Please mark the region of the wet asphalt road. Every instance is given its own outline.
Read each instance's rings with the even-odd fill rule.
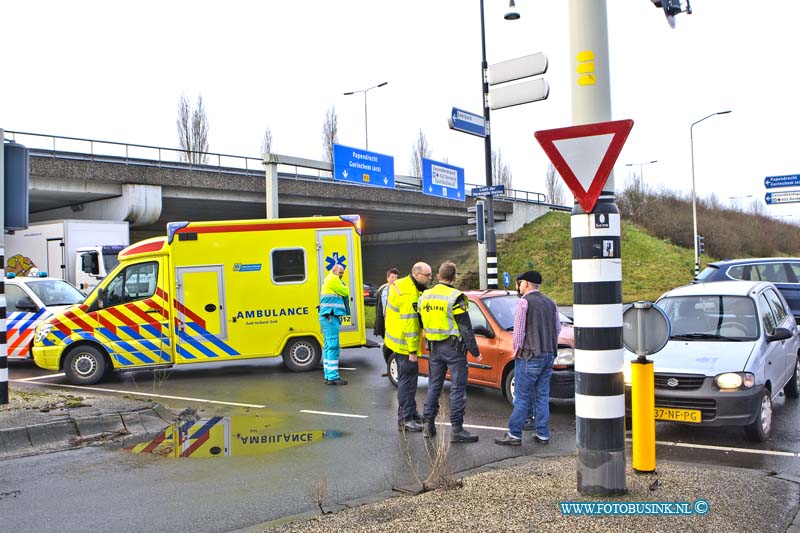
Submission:
[[[177,412],[191,406],[202,416],[258,416],[277,432],[327,431],[339,436],[258,456],[197,459],[176,459],[134,454],[103,446],[0,462],[0,513],[4,529],[15,531],[84,530],[97,520],[106,529],[121,531],[161,530],[228,531],[311,510],[309,486],[325,479],[331,502],[368,496],[395,486],[414,483],[409,462],[420,465],[420,471],[430,464],[421,434],[408,435],[408,453],[401,433],[396,430],[396,389],[382,376],[383,362],[379,349],[343,350],[341,375],[351,383],[345,387],[323,386],[321,371],[298,374],[285,370],[279,359],[182,367],[161,375],[148,372],[122,374],[94,387],[94,394],[150,394],[152,399]],[[774,436],[765,444],[747,442],[739,428],[701,428],[659,423],[656,431],[659,444],[656,455],[660,459],[771,470],[800,476],[800,405],[781,398],[775,403]],[[449,455],[452,471],[464,470],[516,455],[575,451],[574,402],[551,401],[551,445],[545,449],[527,440],[521,448],[498,447],[492,440],[505,429],[510,408],[498,391],[469,387],[466,422],[481,439],[477,444],[453,445]],[[11,364],[10,380],[50,374],[30,365]],[[422,377],[417,398],[420,410],[428,384]],[[45,380],[52,383],[67,383],[63,377]]]

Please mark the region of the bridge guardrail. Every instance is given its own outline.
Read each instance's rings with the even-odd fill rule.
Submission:
[[[191,154],[206,161],[216,160],[216,164],[187,161],[187,152],[181,149],[62,136],[5,130],[6,137],[27,146],[31,154],[36,156],[78,160],[86,160],[140,166],[150,166],[185,170],[212,171],[262,177],[264,173],[264,159],[260,158],[210,152],[196,153]],[[284,178],[306,180],[333,180],[332,173],[321,169],[279,163],[279,177]],[[506,188],[505,194],[494,196],[496,200],[550,205],[544,193]],[[399,189],[422,191],[422,181],[420,177],[396,175],[395,182]],[[485,184],[465,184],[466,195],[470,196],[470,190]],[[551,206],[556,208],[564,206]]]

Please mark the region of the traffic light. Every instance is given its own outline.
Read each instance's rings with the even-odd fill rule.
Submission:
[[[655,7],[662,8],[669,25],[673,28],[675,27],[675,15],[685,12],[688,14],[692,14],[692,9],[690,4],[690,0],[685,0],[685,10],[682,6],[682,0],[651,0]]]
[[[484,201],[477,201],[475,206],[467,208],[468,215],[474,214],[474,218],[468,218],[468,224],[475,224],[475,230],[469,230],[468,234],[476,236],[476,240],[480,243],[485,242],[485,230],[484,207]]]
[[[702,255],[704,252],[704,237],[700,235],[697,235],[697,243],[698,255]]]

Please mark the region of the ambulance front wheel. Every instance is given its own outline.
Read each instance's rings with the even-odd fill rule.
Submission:
[[[316,340],[310,337],[302,337],[298,338],[290,339],[285,348],[282,355],[285,365],[291,370],[297,372],[310,371],[315,369],[319,366],[321,359],[321,349]]]
[[[90,345],[82,345],[73,348],[68,352],[65,358],[64,370],[68,379],[72,384],[79,385],[91,385],[97,383],[105,375],[107,368],[107,362],[105,357],[101,350]]]

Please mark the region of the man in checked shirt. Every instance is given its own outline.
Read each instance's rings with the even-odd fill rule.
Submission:
[[[558,337],[561,326],[557,306],[552,300],[539,291],[542,280],[541,273],[532,270],[517,276],[517,290],[521,296],[515,310],[513,345],[515,353],[514,396],[514,407],[509,420],[509,431],[501,438],[494,439],[497,444],[513,446],[522,445],[522,431],[533,402],[535,414],[535,432],[532,440],[540,444],[549,444],[549,396],[553,362],[558,345]]]

